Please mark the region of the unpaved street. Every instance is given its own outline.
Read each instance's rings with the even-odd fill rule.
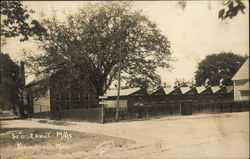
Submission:
[[[83,132],[118,137],[135,141],[136,143],[126,147],[117,148],[107,153],[100,155],[96,155],[92,153],[84,154],[77,152],[73,155],[67,154],[64,155],[65,158],[141,158],[249,158],[249,112],[240,112],[242,113],[207,114],[188,116],[175,116],[143,121],[136,121],[101,124],[82,122],[72,122],[72,125],[62,126],[58,126],[50,124],[38,123],[39,119],[25,120],[9,120],[1,121],[1,128],[47,128]]]

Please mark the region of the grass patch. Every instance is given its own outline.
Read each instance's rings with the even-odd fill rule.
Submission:
[[[2,155],[8,158],[16,158],[16,155],[19,155],[20,159],[23,153],[26,157],[31,156],[38,153],[42,156],[52,156],[57,153],[69,154],[69,155],[73,153],[82,151],[86,153],[91,151],[95,151],[97,146],[104,142],[108,141],[112,141],[114,144],[114,148],[119,147],[125,147],[129,145],[134,143],[133,141],[121,138],[107,136],[87,133],[62,130],[49,129],[35,128],[29,129],[31,128],[4,128],[0,130],[1,139],[0,146]],[[24,149],[20,150],[20,144],[29,148],[30,149]],[[46,148],[38,150],[33,148],[41,146]],[[56,149],[48,149],[44,146],[51,146]],[[59,147],[55,148],[55,147],[59,145]]]

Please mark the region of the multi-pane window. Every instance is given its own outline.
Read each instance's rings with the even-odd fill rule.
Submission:
[[[58,105],[55,106],[57,111],[61,110],[60,109],[60,106]]]
[[[65,95],[65,99],[66,101],[70,101],[70,93],[68,91]]]
[[[69,105],[66,105],[66,110],[69,110]]]
[[[88,100],[89,98],[89,93],[86,93],[85,95],[85,99]]]
[[[76,81],[76,88],[80,88],[81,84],[81,82],[80,81]]]
[[[70,88],[70,83],[68,82],[65,83],[65,88]]]
[[[76,93],[75,96],[75,101],[80,101],[80,93]]]
[[[247,90],[244,90],[240,91],[241,96],[249,96],[249,91]]]
[[[56,93],[55,95],[55,99],[56,101],[60,101],[61,100],[60,95],[60,93]]]

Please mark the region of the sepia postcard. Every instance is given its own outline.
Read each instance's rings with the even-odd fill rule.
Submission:
[[[249,158],[249,20],[249,0],[205,0],[195,1],[187,0],[145,1],[29,1],[3,0],[1,4],[1,38],[0,73],[0,159],[131,159],[202,158],[216,159],[220,158],[245,159]]]

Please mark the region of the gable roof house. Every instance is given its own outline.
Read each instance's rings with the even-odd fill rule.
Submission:
[[[146,88],[141,88],[137,87],[135,88],[121,89],[120,92],[120,103],[119,107],[122,109],[128,109],[126,108],[130,105],[134,105],[138,100],[136,99],[139,98],[142,96],[147,96],[148,94],[148,92]],[[105,94],[103,94],[109,98],[106,100],[105,100],[107,104],[106,103],[105,107],[110,108],[115,108],[117,104],[117,89],[113,89],[111,90],[107,90]]]
[[[28,84],[24,87],[25,99],[25,103],[27,107],[29,114],[35,117],[37,113],[46,112],[50,112],[50,116],[56,116],[59,111],[68,110],[88,108],[89,109],[98,107],[98,98],[95,92],[95,89],[93,85],[87,78],[85,79],[74,78],[69,70],[62,70],[50,75],[50,76],[45,79],[36,79]]]
[[[24,103],[28,112],[29,115],[33,113],[48,112],[50,111],[50,94],[49,87],[46,87],[45,83],[50,79],[46,79],[40,80],[36,79],[25,85],[24,90]]]
[[[144,89],[142,89],[138,87],[134,88],[122,89],[120,91],[120,96],[124,96],[122,97],[129,96],[137,96],[148,95],[147,90],[143,88]],[[114,97],[116,98],[117,96],[117,89],[110,89],[112,90],[107,90],[105,94],[105,96],[107,96],[111,98]]]
[[[74,77],[73,72],[70,72],[70,70],[64,70],[51,75],[49,83],[50,91],[51,97],[50,95],[51,112],[56,112],[65,110],[82,109],[87,108],[89,109],[98,107],[98,97],[95,91],[95,88],[86,76],[85,78],[81,78]]]
[[[233,80],[234,88],[234,100],[237,101],[249,101],[249,57],[245,62],[240,68],[237,72],[232,79]]]

